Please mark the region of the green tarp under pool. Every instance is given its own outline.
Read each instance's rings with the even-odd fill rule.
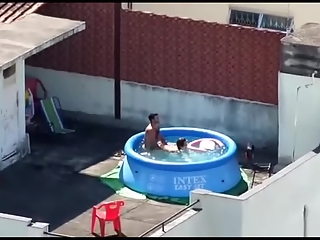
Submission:
[[[114,190],[118,195],[129,198],[136,199],[150,199],[163,202],[175,204],[184,204],[184,205],[188,204],[189,198],[180,198],[160,197],[154,196],[136,192],[128,188],[121,183],[119,179],[119,174],[122,162],[120,162],[116,168],[107,173],[100,176],[101,181],[108,186]],[[223,193],[230,195],[238,196],[247,191],[248,189],[248,179],[246,174],[241,170],[242,178],[240,182],[233,188]]]

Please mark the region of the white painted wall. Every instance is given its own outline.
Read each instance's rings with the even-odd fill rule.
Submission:
[[[2,144],[3,152],[2,157],[8,156],[17,149],[19,136],[18,135],[18,85],[16,75],[16,73],[7,78],[4,78],[2,70],[2,79],[3,83],[2,94],[2,110],[3,126],[2,124],[3,129],[4,139]]]
[[[32,219],[30,218],[23,217],[12,215],[0,213],[0,236],[3,237],[46,237],[43,232],[47,232],[49,229],[49,224],[45,223],[38,222],[32,223]]]
[[[19,98],[18,105],[18,132],[19,142],[23,142],[26,137],[26,129],[25,108],[25,59],[21,58],[17,60],[16,65],[16,76],[18,87],[18,100]]]
[[[196,206],[203,209],[192,217],[186,220],[182,223],[165,232],[161,237],[205,237],[236,236],[242,236],[241,224],[238,223],[242,218],[242,208],[241,206],[242,202],[236,197],[220,194],[215,194],[213,197],[211,192],[203,192],[203,190],[195,190],[195,193],[192,193],[190,197],[192,202],[198,199],[200,199],[200,204]]]
[[[4,106],[4,98],[3,87],[4,83],[3,74],[3,69],[0,69],[0,169],[2,164],[2,160],[4,155],[4,143],[5,139],[4,128],[4,114],[2,110]]]
[[[0,158],[4,161],[0,161],[0,170],[1,170],[11,165],[26,154],[27,142],[25,119],[25,67],[23,58],[18,58],[15,64],[15,74],[7,78],[4,78],[2,67],[0,70],[0,107],[1,111],[0,120],[0,139],[1,153]],[[13,156],[12,153],[16,153]],[[11,157],[6,158],[7,156]]]
[[[320,87],[320,79],[315,79],[314,85],[307,88],[304,85],[312,83],[312,78],[282,73],[279,73],[279,89],[278,87],[279,95],[279,102],[278,106],[279,116],[279,138],[278,157],[284,162],[291,163],[294,149],[295,149],[295,154],[294,161],[316,147],[320,144],[320,97],[319,93]],[[298,100],[297,97],[297,87],[301,87],[299,91]],[[295,126],[295,117],[297,116],[296,127]]]
[[[205,128],[215,130],[226,134],[232,137],[235,141],[245,144],[249,141],[254,142],[258,147],[273,146],[277,146],[278,131],[277,126],[277,107],[272,105],[268,105],[255,102],[184,91],[122,81],[122,122],[128,122],[131,127],[136,127],[142,130],[148,120],[147,117],[150,112],[159,112],[163,126],[184,126]],[[88,114],[101,115],[113,117],[114,107],[113,81],[106,78],[90,76],[72,73],[62,72],[26,66],[26,75],[39,78],[44,84],[48,91],[49,95],[56,96],[60,99],[62,106],[65,110],[81,112]]]
[[[82,74],[70,73],[26,66],[26,76],[28,77],[32,76],[40,79],[47,90],[49,96],[54,96],[58,97],[64,110],[87,113],[87,114],[102,115],[113,115],[114,109],[114,93],[113,80],[101,77],[94,77]]]
[[[320,16],[318,13],[320,10],[320,3],[245,3],[174,3],[133,3],[132,2],[133,10],[151,12],[156,14],[160,14],[177,17],[188,18],[199,20],[203,20],[211,22],[225,23],[229,23],[229,12],[230,8],[245,11],[269,14],[286,17],[294,17],[295,27],[299,28],[304,24],[308,22],[313,22],[320,23]],[[123,8],[127,9],[127,3],[122,3]]]
[[[191,202],[199,198],[200,202],[197,207],[202,208],[202,211],[163,234],[164,237],[191,236],[198,236],[227,237],[231,236],[244,237],[262,236],[267,237],[286,237],[290,236],[295,237],[301,237],[305,236],[312,237],[320,235],[319,221],[320,211],[319,200],[320,202],[320,190],[314,185],[320,181],[319,169],[320,167],[320,156],[312,152],[282,170],[270,178],[266,180],[260,185],[250,190],[239,197],[235,197],[196,190],[191,193]],[[304,216],[304,205],[306,209],[305,219]]]
[[[15,64],[15,74],[5,79],[3,75],[3,70],[1,70],[2,86],[2,114],[4,143],[2,144],[3,148],[3,156],[5,156],[16,150],[19,146],[19,143],[23,141],[26,135],[25,130],[25,113],[24,80],[25,71],[24,66],[24,60],[19,58]]]
[[[146,121],[146,116],[151,112],[159,112],[163,125],[174,126],[182,126],[197,127],[215,130],[230,136],[237,142],[245,144],[249,141],[255,142],[258,147],[271,145],[276,143],[275,138],[278,134],[276,121],[277,117],[277,108],[276,106],[243,100],[185,91],[127,82],[123,82],[122,87],[122,115],[123,119],[133,119],[140,122]]]

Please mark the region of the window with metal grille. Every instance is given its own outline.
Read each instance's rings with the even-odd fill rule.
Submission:
[[[243,11],[231,10],[230,15],[229,23],[232,24],[238,24],[238,25],[254,27],[258,27],[259,17],[260,14],[256,13],[249,12]]]
[[[245,11],[231,10],[230,12],[230,16],[229,23],[232,24],[236,24],[244,26],[248,26],[258,28],[270,29],[285,32],[290,31],[288,32],[292,32],[294,29],[294,23],[293,18],[289,17],[284,17],[280,16],[257,13],[249,12]]]

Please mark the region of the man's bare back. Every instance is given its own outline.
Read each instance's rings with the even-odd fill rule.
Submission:
[[[156,135],[156,130],[152,128],[151,124],[149,124],[146,128],[145,130],[144,145],[146,149],[156,149],[157,147],[157,143],[158,141]]]
[[[150,125],[149,123],[145,130],[144,145],[146,149],[150,150],[159,149],[164,144],[166,144],[166,142],[160,133],[160,123],[158,114],[150,114],[149,117]]]

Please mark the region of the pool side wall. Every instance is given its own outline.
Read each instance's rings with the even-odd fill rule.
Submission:
[[[80,74],[26,66],[26,75],[40,78],[47,90],[49,95],[56,96],[60,99],[63,109],[67,111],[67,115],[83,120],[133,128],[141,131],[147,123],[147,115],[151,112],[158,112],[161,116],[162,126],[181,126],[205,128],[221,132],[231,137],[240,145],[246,145],[247,141],[254,142],[257,148],[270,148],[277,151],[278,129],[278,111],[277,106],[273,105],[250,101],[185,91],[123,81],[121,83],[121,106],[122,120],[116,120],[113,118],[114,114],[114,88],[113,79],[102,77],[98,77]]]
[[[123,163],[120,173],[120,180],[128,187],[136,191],[151,195],[177,197],[188,197],[191,190],[198,189],[205,189],[220,193],[229,190],[239,183],[241,177],[240,168],[236,156],[236,145],[232,139],[220,133],[196,128],[186,128],[177,127],[173,128],[165,128],[161,129],[161,133],[165,136],[192,136],[200,138],[214,138],[219,140],[227,146],[227,152],[212,161],[198,162],[166,162],[153,160],[139,154],[135,150],[142,140],[145,133],[141,132],[131,137],[126,143],[124,149],[126,154],[126,158]]]
[[[136,191],[143,193],[157,196],[172,197],[188,197],[190,192],[195,189],[205,189],[220,193],[227,191],[237,185],[241,178],[240,168],[236,160],[232,161],[229,161],[225,164],[215,168],[189,172],[182,172],[164,171],[157,169],[151,169],[147,164],[147,166],[129,157],[124,160],[120,173],[120,180],[128,187]]]

